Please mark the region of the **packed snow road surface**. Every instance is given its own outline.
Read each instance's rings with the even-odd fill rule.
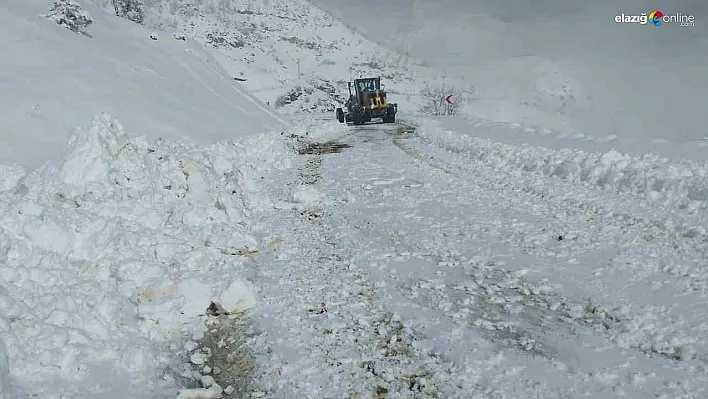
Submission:
[[[566,174],[548,173],[547,160],[568,153],[496,143],[439,129],[434,123],[423,122],[415,133],[402,125],[371,125],[292,137],[297,168],[279,170],[275,180],[264,179],[253,189],[266,194],[255,215],[264,248],[249,277],[259,288],[259,328],[263,331],[254,350],[260,367],[260,393],[270,397],[607,398],[696,398],[708,395],[708,326],[705,306],[708,283],[704,210],[701,184],[688,177],[661,175],[661,169],[682,169],[661,160],[640,169],[635,158],[613,163],[592,162],[595,155],[575,152],[565,162]],[[705,166],[685,163],[683,168],[699,175]],[[650,175],[651,183],[632,184]],[[651,189],[662,186],[661,196]]]

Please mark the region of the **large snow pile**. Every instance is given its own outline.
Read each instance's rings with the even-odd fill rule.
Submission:
[[[271,109],[250,95],[236,82],[232,80],[213,58],[198,45],[190,40],[176,40],[167,30],[151,37],[151,31],[126,19],[106,13],[86,2],[79,3],[93,18],[93,22],[86,30],[86,35],[79,35],[45,18],[52,3],[44,0],[14,0],[5,2],[0,13],[0,41],[4,53],[0,76],[0,162],[13,162],[34,168],[50,157],[67,141],[66,133],[95,114],[108,112],[121,120],[129,131],[138,135],[197,141],[213,141],[251,133],[281,131],[283,124]]]
[[[160,397],[176,395],[187,356],[182,344],[204,328],[202,316],[213,300],[231,311],[243,311],[253,306],[253,295],[238,277],[247,254],[256,248],[257,242],[248,233],[249,202],[244,199],[251,176],[286,160],[269,152],[275,139],[263,134],[230,142],[201,145],[128,137],[118,121],[105,113],[94,118],[91,127],[75,130],[62,157],[24,176],[17,167],[1,168],[0,184],[0,342],[0,391],[8,389],[9,380],[16,391],[37,397]]]

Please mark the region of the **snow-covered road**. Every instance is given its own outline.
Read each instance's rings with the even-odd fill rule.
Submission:
[[[601,185],[580,171],[576,181],[543,175],[544,168],[513,167],[511,152],[506,153],[507,164],[489,164],[497,154],[488,147],[480,153],[457,143],[452,151],[444,145],[444,134],[424,126],[414,134],[400,125],[373,125],[334,132],[315,141],[336,140],[344,146],[338,153],[300,155],[298,168],[281,170],[276,178],[263,180],[259,186],[272,206],[256,211],[262,242],[267,244],[249,277],[259,288],[259,326],[264,333],[254,349],[261,367],[260,388],[269,397],[372,397],[523,398],[630,397],[698,398],[708,394],[708,319],[705,306],[708,281],[705,230],[701,230],[704,201],[694,194],[701,188],[682,179],[671,200],[654,196],[631,184],[631,178],[614,179],[620,190],[606,182]],[[294,138],[298,149],[315,138]],[[672,183],[665,179],[663,193],[671,192]],[[519,147],[517,154],[529,156],[531,150]],[[677,199],[682,193],[690,202]]]
[[[129,137],[111,115],[98,115],[88,129],[78,129],[61,159],[27,174],[19,167],[0,168],[0,276],[0,392],[7,397],[166,397],[184,399],[231,397],[301,398],[408,397],[461,398],[704,398],[708,393],[708,260],[707,165],[694,162],[533,146],[518,140],[496,141],[473,124],[449,131],[430,119],[417,120],[415,129],[401,125],[369,125],[356,128],[316,119],[305,126],[293,125],[291,134],[267,134],[204,146]]]

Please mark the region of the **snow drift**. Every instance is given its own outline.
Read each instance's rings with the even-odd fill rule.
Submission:
[[[104,12],[88,4],[81,4],[93,16],[93,22],[86,30],[87,35],[78,34],[43,17],[48,11],[51,2],[40,0],[6,1],[0,13],[0,45],[5,55],[0,72],[0,85],[3,94],[0,98],[0,163],[12,162],[33,168],[55,155],[67,140],[67,133],[93,115],[107,112],[119,118],[129,131],[137,135],[196,141],[211,141],[230,138],[246,134],[282,131],[283,124],[279,117],[230,78],[211,56],[192,41],[177,40],[166,32],[151,37],[151,32],[140,25]]]
[[[274,138],[259,134],[235,141],[201,145],[160,140],[150,143],[144,137],[130,138],[118,121],[106,113],[95,117],[90,127],[75,130],[62,157],[19,178],[13,175],[15,186],[0,193],[0,342],[0,390],[7,388],[9,380],[17,391],[44,397],[81,394],[115,398],[177,395],[182,340],[203,327],[201,316],[213,300],[234,311],[244,311],[256,306],[250,287],[236,276],[245,258],[238,253],[257,249],[257,241],[248,233],[249,202],[245,199],[252,170],[262,176],[285,158],[272,155]]]
[[[421,119],[415,134],[430,151],[440,153],[446,159],[452,157],[467,170],[478,168],[488,169],[519,178],[534,192],[542,194],[552,186],[554,181],[563,181],[595,190],[605,190],[630,196],[637,204],[652,203],[670,210],[669,214],[691,227],[705,235],[705,211],[708,207],[708,164],[678,158],[671,159],[649,154],[640,156],[623,153],[615,150],[593,151],[560,147],[551,148],[523,143],[502,142],[492,138],[500,131],[515,129],[512,125],[492,124],[468,122],[466,130],[452,130],[441,127],[442,122],[428,119]]]

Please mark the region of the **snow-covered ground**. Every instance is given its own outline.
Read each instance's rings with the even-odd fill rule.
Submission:
[[[705,165],[677,164],[659,160],[530,147],[473,137],[481,131],[450,132],[434,121],[421,121],[417,132],[375,125],[294,139],[301,149],[312,140],[322,143],[333,140],[346,145],[340,153],[302,156],[297,170],[283,171],[280,184],[261,182],[261,191],[273,197],[274,207],[261,209],[264,239],[272,244],[269,255],[258,261],[253,279],[266,293],[259,307],[264,314],[265,349],[261,349],[264,389],[273,397],[348,397],[354,395],[481,398],[661,397],[699,398],[707,393],[705,328],[708,320],[703,304],[707,296],[706,253],[706,180],[688,177],[706,175]]]
[[[145,27],[113,16],[110,1],[96,0],[84,5],[96,21],[81,36],[42,17],[49,4],[38,0],[13,0],[0,7],[0,42],[10,57],[1,65],[0,240],[0,398],[162,398],[197,399],[226,397],[525,398],[703,398],[708,396],[708,297],[708,172],[703,141],[648,140],[599,128],[591,133],[575,127],[576,120],[553,108],[568,69],[539,56],[488,63],[488,90],[523,87],[525,67],[559,72],[547,89],[524,92],[536,96],[528,118],[518,121],[507,98],[479,97],[492,113],[453,118],[416,116],[420,83],[438,81],[444,75],[372,42],[306,2],[148,1]],[[400,73],[389,77],[407,125],[371,125],[355,128],[334,123],[331,111],[351,67],[364,73]],[[274,104],[280,99],[298,97],[292,104]]]

